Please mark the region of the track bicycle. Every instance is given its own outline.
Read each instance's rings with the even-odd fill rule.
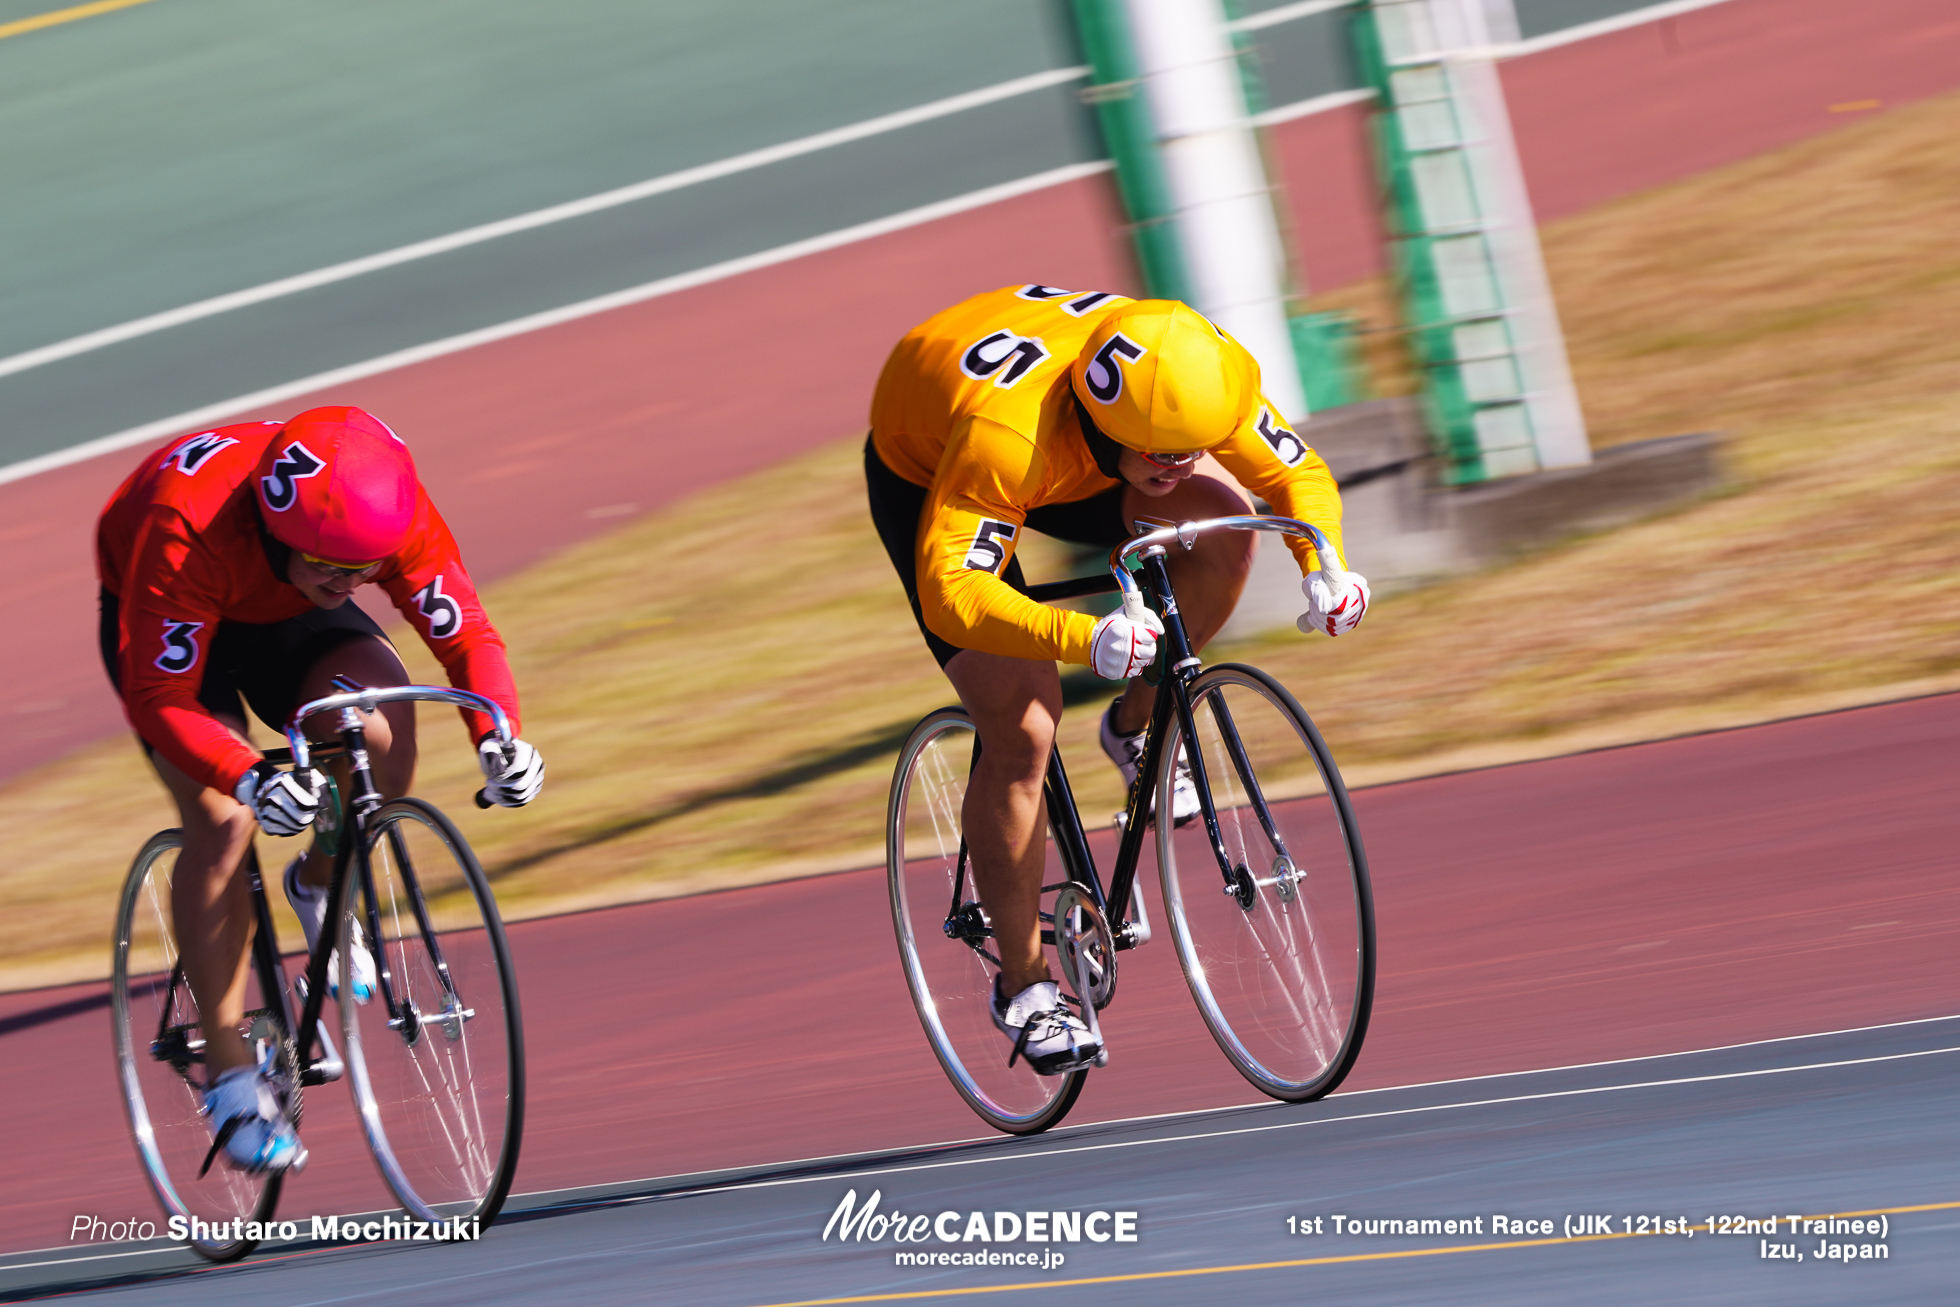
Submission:
[[[1041,933],[1069,1001],[1100,1039],[1099,1015],[1117,991],[1118,954],[1149,941],[1152,931],[1136,881],[1146,838],[1156,847],[1164,909],[1181,968],[1207,1028],[1230,1063],[1261,1092],[1285,1101],[1310,1101],[1333,1091],[1353,1067],[1369,1023],[1375,976],[1373,907],[1365,856],[1342,778],[1318,731],[1287,689],[1258,668],[1227,663],[1205,670],[1189,644],[1164,562],[1169,546],[1191,549],[1199,536],[1229,529],[1307,537],[1338,590],[1337,556],[1317,527],[1294,519],[1246,514],[1141,530],[1109,555],[1109,575],[1030,587],[1039,602],[1118,590],[1134,617],[1147,602],[1165,626],[1158,661],[1144,679],[1158,688],[1135,783],[1116,822],[1122,834],[1106,892],[1057,747],[1049,757],[1044,793],[1050,835]],[[959,1094],[987,1123],[1007,1133],[1036,1133],[1060,1121],[1080,1094],[1089,1067],[1049,1077],[1011,1059],[991,1016],[994,979],[1000,969],[986,913],[976,894],[961,820],[967,782],[981,745],[964,709],[949,706],[922,718],[901,749],[890,794],[886,829],[891,910],[907,986],[933,1052]],[[1171,756],[1187,761],[1202,820],[1164,823],[1151,815],[1173,811]]]
[[[514,739],[499,705],[468,691],[429,686],[367,687],[336,677],[336,693],[299,707],[287,728],[288,749],[267,752],[268,760],[301,771],[330,759],[344,762],[346,793],[332,780],[317,823],[334,859],[325,930],[289,990],[255,846],[245,860],[255,923],[244,1033],[271,1077],[282,1111],[298,1127],[305,1089],[345,1076],[373,1157],[387,1186],[412,1218],[492,1221],[506,1198],[518,1157],[524,1109],[524,1061],[518,994],[502,922],[478,860],[452,822],[433,805],[413,796],[384,801],[373,784],[360,715],[392,701],[441,701],[487,714],[506,749]],[[120,1088],[145,1176],[167,1214],[191,1220],[192,1249],[212,1261],[234,1261],[257,1245],[243,1227],[271,1222],[284,1176],[238,1172],[216,1157],[201,1104],[207,1080],[199,1015],[174,941],[171,891],[182,832],[171,828],[152,837],[137,856],[123,888],[116,925],[111,995]],[[351,960],[355,943],[370,950],[375,973],[371,1000],[354,1002]],[[314,744],[303,731],[306,720],[336,713],[337,742]],[[321,1018],[330,988],[338,992],[340,1049]]]

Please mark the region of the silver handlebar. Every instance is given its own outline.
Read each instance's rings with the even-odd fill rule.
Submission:
[[[1319,568],[1337,595],[1345,583],[1345,573],[1336,550],[1320,529],[1305,521],[1268,515],[1237,515],[1169,525],[1131,538],[1111,551],[1109,566],[1123,596],[1123,606],[1134,618],[1143,604],[1142,592],[1127,566],[1130,559],[1153,548],[1161,548],[1175,543],[1188,550],[1200,535],[1226,530],[1266,531],[1310,539],[1315,549]]]
[[[285,731],[296,772],[311,766],[309,743],[302,729],[303,723],[312,716],[341,709],[356,708],[372,713],[378,704],[409,701],[445,702],[484,713],[493,719],[495,734],[506,751],[514,743],[506,713],[496,702],[484,696],[455,688],[420,685],[402,685],[371,688],[327,696],[303,705],[296,710]]]

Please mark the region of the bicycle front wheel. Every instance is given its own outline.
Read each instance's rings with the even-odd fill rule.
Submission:
[[[184,976],[176,944],[171,892],[182,832],[169,829],[154,836],[140,852],[126,880],[118,910],[112,967],[111,1000],[120,1088],[145,1176],[166,1213],[191,1220],[189,1246],[209,1260],[226,1262],[246,1255],[258,1241],[214,1232],[269,1219],[277,1202],[282,1176],[239,1172],[217,1158],[200,1177],[213,1137],[201,1110],[207,1072],[199,1011]],[[285,1043],[284,1026],[260,989],[259,970],[254,967],[245,1030],[251,1040]]]
[[[426,802],[406,797],[383,805],[368,824],[366,868],[339,934],[340,1008],[350,1082],[367,1140],[385,1182],[406,1210],[417,1219],[493,1219],[506,1198],[517,1161],[523,1119],[524,1069],[519,1003],[506,937],[489,886],[470,848],[448,818]],[[366,1004],[351,1001],[350,945],[373,949],[377,973],[374,997]]]
[[[1228,1060],[1258,1089],[1280,1100],[1308,1101],[1332,1091],[1350,1071],[1365,1036],[1372,1003],[1375,957],[1372,901],[1364,854],[1341,777],[1316,729],[1289,693],[1263,671],[1226,663],[1203,672],[1190,686],[1195,725],[1194,780],[1209,791],[1219,837],[1215,845],[1203,820],[1176,827],[1159,822],[1157,836],[1164,897],[1180,964],[1205,1022]],[[1171,801],[1172,768],[1164,767],[1156,808],[1164,812]],[[1174,715],[1167,750],[1186,744]]]
[[[1008,1065],[1012,1045],[992,1023],[991,1004],[999,963],[990,928],[975,890],[963,832],[963,807],[977,739],[973,725],[963,710],[947,707],[922,719],[901,750],[888,807],[888,876],[895,933],[908,988],[932,1050],[960,1096],[989,1124],[1006,1133],[1027,1134],[1045,1130],[1063,1117],[1080,1093],[1086,1069],[1055,1076],[1038,1075],[1021,1058]]]

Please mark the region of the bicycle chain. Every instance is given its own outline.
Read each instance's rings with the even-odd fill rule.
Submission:
[[[297,1039],[288,1033],[281,1041],[279,1059],[282,1066],[282,1074],[289,1085],[288,1108],[288,1118],[295,1131],[299,1129],[303,1115],[303,1082],[298,1070]]]

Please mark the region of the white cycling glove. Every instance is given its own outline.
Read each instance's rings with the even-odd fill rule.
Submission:
[[[1342,584],[1338,590],[1328,582],[1324,573],[1316,569],[1303,580],[1302,588],[1309,602],[1309,611],[1297,620],[1298,629],[1307,633],[1320,632],[1336,637],[1351,631],[1362,621],[1371,598],[1367,580],[1357,572],[1342,573]]]
[[[486,779],[485,794],[492,803],[507,807],[522,807],[536,798],[542,787],[544,768],[541,756],[535,748],[522,740],[513,741],[508,756],[493,734],[479,743],[479,763]]]
[[[234,798],[252,811],[262,830],[268,835],[284,837],[298,834],[314,821],[319,811],[325,786],[324,776],[312,768],[302,773],[280,771],[272,763],[262,760],[241,777],[234,790]]]
[[[1139,605],[1115,610],[1098,621],[1092,634],[1091,651],[1091,667],[1098,675],[1110,680],[1128,680],[1138,675],[1154,661],[1157,651],[1157,637],[1163,634],[1164,629],[1158,616],[1146,607]]]

